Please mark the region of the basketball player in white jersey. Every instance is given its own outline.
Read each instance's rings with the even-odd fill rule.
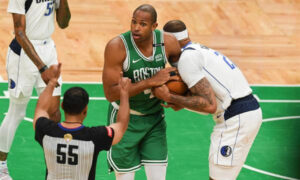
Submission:
[[[252,95],[252,91],[240,69],[225,56],[218,52],[205,46],[191,42],[185,24],[179,20],[173,20],[165,24],[164,31],[172,33],[178,40],[182,49],[182,53],[178,65],[178,70],[183,80],[187,85],[191,95],[182,96],[169,93],[168,89],[165,85],[154,90],[156,96],[168,103],[167,107],[171,107],[176,110],[183,108],[187,108],[195,111],[213,114],[213,118],[216,124],[211,135],[211,142],[209,156],[209,173],[210,179],[217,180],[232,180],[236,179],[246,159],[247,155],[258,132],[262,122],[262,114],[261,109],[257,101]]]
[[[44,154],[47,168],[46,180],[55,179],[82,180],[94,180],[98,153],[103,150],[109,150],[111,146],[119,142],[128,127],[130,107],[129,106],[129,87],[131,83],[130,78],[123,78],[123,73],[120,73],[121,77],[118,84],[120,88],[120,106],[117,115],[117,121],[109,126],[86,127],[82,124],[86,117],[87,113],[89,98],[88,94],[83,88],[77,87],[72,87],[65,92],[62,104],[62,108],[65,114],[65,121],[58,124],[51,120],[49,113],[48,113],[51,106],[48,102],[51,98],[59,76],[60,69],[60,65],[54,65],[50,67],[57,75],[51,79],[46,88],[40,96],[36,108],[33,122],[33,126],[35,129],[35,138],[44,150]]]
[[[71,16],[67,1],[68,0],[10,0],[9,2],[7,11],[12,14],[15,37],[9,46],[7,57],[7,72],[8,74],[10,102],[8,112],[2,122],[0,129],[0,179],[11,179],[8,173],[6,159],[9,151],[17,128],[21,121],[24,117],[26,112],[26,108],[33,90],[34,86],[38,94],[42,92],[51,77],[53,77],[53,73],[47,68],[53,64],[57,64],[57,56],[55,44],[51,38],[55,25],[55,12],[56,14],[56,20],[60,28],[67,28]],[[51,101],[52,107],[50,110],[51,118],[56,121],[60,121],[60,113],[58,107],[60,95],[60,86],[58,86],[54,92]],[[61,78],[58,83],[61,84]]]

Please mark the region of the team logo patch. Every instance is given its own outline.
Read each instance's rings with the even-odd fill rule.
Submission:
[[[10,89],[14,89],[16,85],[16,84],[11,78],[9,81],[9,87]]]
[[[220,151],[222,156],[227,157],[231,155],[232,153],[232,148],[229,146],[223,146]]]
[[[64,138],[66,142],[70,142],[73,138],[71,134],[67,133],[69,134],[65,134],[64,137]]]
[[[156,62],[157,61],[159,61],[163,60],[163,58],[162,54],[157,54],[155,57]]]

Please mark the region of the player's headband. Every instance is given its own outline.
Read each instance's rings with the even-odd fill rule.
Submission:
[[[178,40],[182,40],[188,38],[188,32],[186,28],[185,30],[184,30],[180,32],[171,32],[176,38]]]

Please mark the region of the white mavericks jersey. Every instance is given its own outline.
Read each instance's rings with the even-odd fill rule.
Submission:
[[[54,12],[58,7],[58,2],[57,4],[55,0],[10,0],[9,2],[7,12],[12,13],[21,14],[26,16],[26,34],[29,40],[42,40],[50,38],[55,29],[54,18]]]
[[[194,43],[190,43],[184,48],[178,63],[178,69],[181,76],[183,80],[188,86],[190,88],[192,87],[203,78],[206,77],[215,93],[217,102],[217,110],[215,114],[222,112],[229,107],[232,100],[244,97],[253,92],[244,76],[240,70],[236,65],[232,63],[230,59],[218,52],[205,46],[198,44]]]

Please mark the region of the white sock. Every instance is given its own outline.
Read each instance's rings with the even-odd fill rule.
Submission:
[[[121,173],[115,172],[116,180],[134,180],[135,172]]]
[[[16,130],[19,125],[21,121],[25,117],[26,109],[28,103],[30,98],[29,97],[27,98],[23,97],[20,95],[21,97],[17,99],[15,98],[10,98],[10,102],[8,112],[2,122],[0,129],[0,151],[5,152],[5,153],[9,152],[11,146],[15,135]]]
[[[163,165],[144,165],[146,173],[147,179],[148,180],[165,180],[166,178],[166,171],[167,165],[165,164],[161,164]]]

